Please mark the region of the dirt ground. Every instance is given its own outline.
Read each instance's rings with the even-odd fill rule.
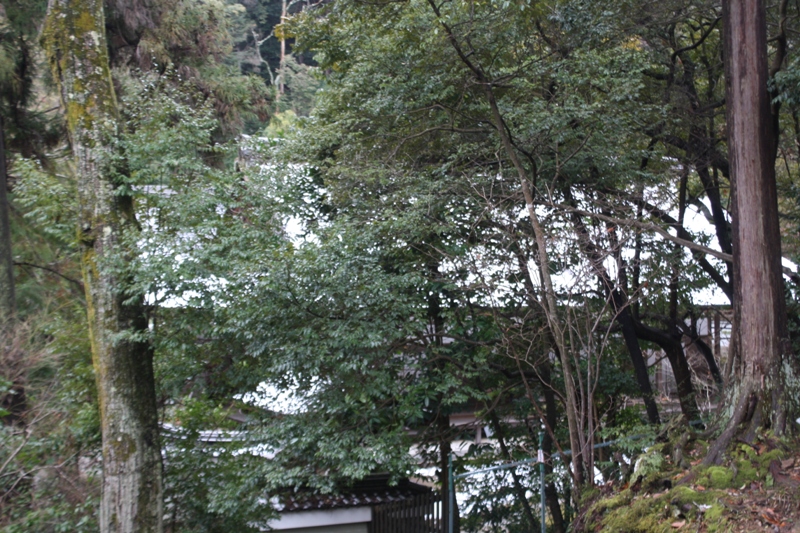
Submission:
[[[724,517],[728,523],[727,531],[736,532],[751,532],[760,531],[800,533],[800,487],[800,452],[794,456],[782,462],[782,467],[777,475],[787,477],[781,482],[775,481],[773,487],[766,487],[763,481],[752,482],[747,486],[740,489],[725,489],[726,495],[720,498],[720,502],[725,508]],[[693,525],[687,523],[687,527],[675,528],[676,531],[688,531],[707,532],[710,524],[701,523]]]

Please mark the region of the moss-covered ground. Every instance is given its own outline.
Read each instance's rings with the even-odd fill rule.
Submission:
[[[759,531],[800,533],[800,441],[779,440],[766,435],[753,444],[737,443],[732,446],[721,465],[708,467],[701,465],[708,443],[691,438],[680,452],[670,443],[656,445],[648,451],[649,458],[639,464],[658,464],[658,469],[639,468],[626,483],[601,486],[585,494],[582,513],[575,525],[576,531],[625,533],[692,532],[751,532]],[[678,454],[683,467],[674,464],[672,456]]]

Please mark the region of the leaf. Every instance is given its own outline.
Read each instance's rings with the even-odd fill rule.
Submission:
[[[671,523],[671,527],[676,529],[680,529],[681,528],[686,524],[686,520],[680,520],[682,521],[678,521]]]
[[[763,519],[772,524],[781,528],[785,523],[779,518],[770,509],[766,509],[760,513]]]

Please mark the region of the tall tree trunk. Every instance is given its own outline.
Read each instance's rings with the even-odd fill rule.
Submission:
[[[13,319],[16,311],[14,276],[14,269],[11,238],[9,208],[7,193],[8,182],[7,177],[7,163],[5,153],[4,119],[0,115],[0,324],[7,327]]]
[[[537,365],[537,376],[540,382],[545,403],[545,412],[543,413],[537,408],[541,417],[547,428],[542,445],[545,457],[550,458],[554,446],[553,433],[558,421],[558,413],[555,390],[551,378],[551,364],[548,358],[543,358],[542,362]],[[558,498],[558,491],[554,482],[550,481],[545,487],[546,502],[551,514],[552,526],[554,533],[564,533],[566,525]],[[525,256],[517,243],[512,247],[520,270],[522,283],[526,288],[527,298],[532,309],[541,308],[536,295],[536,290],[529,272]],[[534,398],[524,373],[520,370],[520,376],[524,383],[529,400],[533,404]],[[552,461],[546,460],[545,465],[546,476],[550,476],[553,472]],[[532,439],[538,438],[529,425],[530,435]],[[565,501],[565,506],[570,506],[569,501]]]
[[[696,394],[692,382],[692,376],[690,367],[686,358],[681,339],[681,335],[674,326],[671,332],[665,332],[638,322],[636,325],[637,333],[641,339],[656,343],[665,353],[672,369],[675,378],[680,407],[687,423],[696,421],[700,419],[700,410],[697,403]]]
[[[103,442],[103,479],[100,512],[100,532],[146,533],[163,531],[162,472],[151,346],[146,339],[147,322],[142,299],[125,296],[124,289],[127,281],[117,266],[131,259],[120,246],[121,232],[135,224],[131,197],[114,193],[115,185],[107,174],[104,159],[108,153],[117,118],[116,101],[108,60],[102,0],[50,0],[43,36],[45,49],[66,110],[68,131],[76,165],[79,201],[79,232],[93,361],[97,382]]]
[[[7,198],[7,164],[5,152],[4,119],[0,115],[0,339],[8,338],[12,333],[13,325],[16,312],[14,277],[14,268],[10,230],[9,204]],[[24,424],[27,405],[25,383],[25,377],[21,370],[24,366],[21,358],[15,357],[11,361],[11,368],[3,369],[12,380],[11,390],[0,398],[0,407],[9,413],[2,418],[2,422],[8,424]]]
[[[776,117],[772,116],[767,85],[768,70],[765,8],[762,0],[726,0],[723,5],[728,143],[733,191],[734,319],[734,342],[738,351],[735,373],[726,402],[729,416],[728,423],[706,457],[706,464],[718,462],[734,435],[740,432],[746,440],[753,439],[757,428],[766,427],[781,435],[787,430],[787,418],[797,413],[796,397],[787,390],[787,384],[796,383],[796,373],[788,339],[781,264],[781,252],[774,164],[777,139]]]
[[[552,386],[551,377],[550,364],[547,360],[541,367],[539,372],[541,377],[545,402],[545,414],[548,426],[555,429],[558,418],[556,400],[554,390]],[[553,529],[554,533],[563,533],[567,528],[558,498],[558,493],[555,483],[552,481],[546,485],[545,491],[547,504],[550,510]],[[553,446],[553,439],[549,432],[545,432],[542,448],[546,457],[551,457]],[[553,472],[553,466],[552,461],[547,461],[545,465],[546,475],[550,476]],[[565,507],[569,508],[570,504],[565,494]]]

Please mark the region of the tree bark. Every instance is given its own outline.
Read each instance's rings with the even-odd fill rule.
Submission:
[[[726,426],[706,457],[706,464],[718,462],[734,435],[738,433],[746,440],[753,440],[758,428],[769,428],[778,436],[787,430],[787,421],[797,413],[796,401],[786,386],[796,382],[796,373],[788,339],[781,264],[781,250],[774,164],[777,139],[776,117],[772,116],[767,84],[768,69],[765,8],[762,0],[726,0],[723,5],[728,142],[733,190],[734,322],[733,328],[738,355],[734,376],[726,403],[729,416]]]
[[[110,142],[115,132],[117,112],[105,38],[103,4],[102,0],[50,0],[43,36],[44,47],[66,111],[68,132],[75,160],[79,195],[79,234],[93,361],[97,382],[103,443],[103,479],[100,509],[100,532],[105,533],[146,533],[163,531],[162,472],[151,345],[147,339],[147,322],[142,299],[125,294],[126,278],[120,266],[130,261],[134,252],[124,250],[121,244],[121,233],[135,224],[131,198],[117,193],[106,168]]]
[[[12,332],[14,318],[16,313],[12,247],[10,233],[9,206],[7,198],[7,164],[5,152],[4,119],[0,115],[0,338],[4,338]],[[24,376],[10,370],[6,368],[14,378],[10,392],[0,397],[0,406],[9,413],[2,418],[2,422],[8,424],[24,423],[27,404]],[[23,367],[22,361],[16,360],[13,366]]]
[[[558,416],[555,395],[551,380],[550,364],[548,360],[540,369],[540,373],[543,389],[543,394],[545,401],[545,408],[547,423],[550,428],[555,428],[558,420]],[[555,483],[552,481],[546,485],[545,491],[547,504],[550,510],[553,529],[554,533],[562,533],[566,531],[567,526],[558,498],[558,492]],[[542,448],[546,457],[550,458],[553,448],[553,439],[549,432],[545,432]],[[552,461],[547,461],[545,464],[546,475],[550,476],[553,472],[553,466]],[[565,497],[565,507],[569,507],[570,503]]]
[[[14,318],[16,311],[14,276],[14,268],[11,238],[9,210],[7,195],[8,182],[7,177],[7,164],[5,153],[4,119],[0,115],[0,324],[7,327]]]
[[[635,324],[637,335],[643,340],[656,343],[665,353],[670,363],[675,378],[681,411],[686,418],[686,422],[694,422],[700,418],[700,413],[691,379],[692,375],[689,365],[686,359],[681,340],[682,334],[673,327],[671,332],[665,332],[636,321]]]

